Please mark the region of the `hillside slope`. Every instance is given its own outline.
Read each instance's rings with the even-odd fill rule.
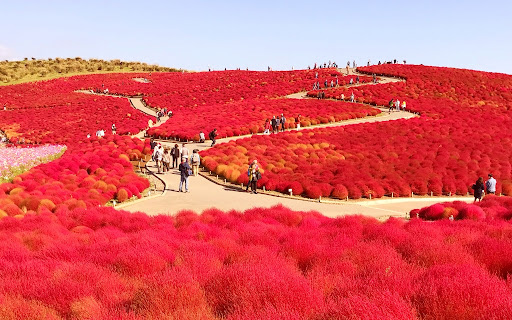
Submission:
[[[178,69],[165,67],[138,62],[127,62],[119,60],[109,60],[92,59],[86,60],[79,57],[74,58],[59,58],[44,60],[30,59],[26,58],[22,61],[9,61],[5,60],[0,62],[0,85],[7,85],[33,81],[50,79],[81,74],[119,72],[166,72],[181,71]]]

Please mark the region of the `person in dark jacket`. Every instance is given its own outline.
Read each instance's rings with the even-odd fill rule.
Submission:
[[[181,164],[179,165],[180,177],[179,192],[183,192],[183,184],[185,184],[185,192],[189,192],[188,183],[188,178],[191,172],[191,168],[187,161],[187,158],[182,157]]]
[[[212,148],[215,144],[216,143],[217,129],[215,128],[214,130],[209,133],[209,137],[212,142],[211,146]]]
[[[484,189],[484,184],[483,177],[479,177],[475,184],[472,187],[474,191],[474,202],[479,201],[481,201],[482,196]]]
[[[174,148],[171,149],[172,163],[172,167],[173,169],[179,166],[180,150],[178,146],[178,144],[175,144]]]

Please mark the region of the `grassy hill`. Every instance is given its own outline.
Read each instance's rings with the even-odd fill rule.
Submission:
[[[26,58],[22,61],[4,61],[0,62],[0,86],[40,80],[44,80],[67,76],[71,76],[80,74],[118,72],[148,72],[152,71],[159,72],[167,72],[182,71],[177,69],[137,62],[126,62],[118,60],[109,60],[92,59],[86,60],[79,57],[74,58],[59,58],[44,60],[30,59]]]

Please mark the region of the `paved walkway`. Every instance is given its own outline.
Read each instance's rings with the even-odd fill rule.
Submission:
[[[163,214],[175,214],[182,210],[191,210],[199,212],[209,208],[216,208],[224,211],[235,210],[245,210],[255,207],[269,207],[281,204],[294,210],[301,211],[317,211],[327,216],[332,217],[354,214],[361,214],[381,219],[385,219],[391,216],[400,217],[405,217],[410,210],[430,205],[438,202],[459,200],[469,202],[473,199],[469,197],[459,198],[452,197],[414,198],[402,198],[368,201],[350,201],[340,204],[334,204],[284,198],[263,194],[253,194],[244,192],[237,188],[223,186],[212,182],[201,176],[195,176],[189,177],[189,193],[182,193],[178,192],[180,178],[179,173],[175,168],[168,173],[159,175],[167,183],[167,192],[162,196],[136,202],[123,207],[123,209],[132,212],[142,211],[150,215]],[[149,170],[157,171],[153,163],[148,163]],[[188,147],[190,148],[202,147],[195,144]]]

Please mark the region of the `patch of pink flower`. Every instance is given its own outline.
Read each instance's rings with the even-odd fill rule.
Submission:
[[[33,167],[49,160],[54,160],[52,159],[67,148],[61,145],[44,145],[46,146],[28,147],[0,147],[0,180],[9,178],[13,172],[18,172],[20,170],[25,171]]]

